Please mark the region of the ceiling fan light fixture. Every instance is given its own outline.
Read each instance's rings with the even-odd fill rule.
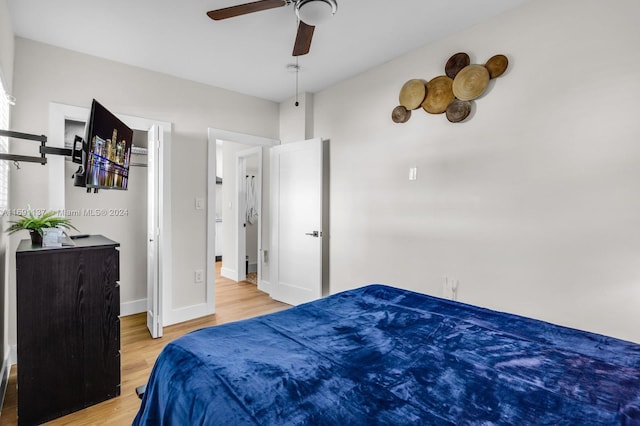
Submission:
[[[335,14],[337,10],[337,4],[336,0],[298,0],[295,6],[296,16],[307,25],[314,26],[320,25],[325,22]]]

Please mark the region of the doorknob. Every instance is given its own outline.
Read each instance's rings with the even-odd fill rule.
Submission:
[[[321,236],[321,232],[317,231],[313,231],[312,233],[305,233],[305,235],[314,236],[312,237],[317,237]]]

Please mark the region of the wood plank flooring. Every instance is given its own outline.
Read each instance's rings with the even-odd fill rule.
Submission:
[[[152,340],[146,327],[146,312],[121,318],[121,396],[49,422],[47,425],[130,425],[141,404],[135,393],[135,388],[145,383],[158,354],[166,344],[190,331],[209,326],[243,319],[274,312],[287,308],[289,305],[275,301],[266,294],[258,290],[255,285],[247,282],[238,283],[219,276],[220,262],[216,263],[217,276],[216,283],[216,314],[206,317],[164,328],[164,337]],[[16,385],[17,367],[13,365],[4,404],[0,417],[0,425],[17,425],[17,398]]]

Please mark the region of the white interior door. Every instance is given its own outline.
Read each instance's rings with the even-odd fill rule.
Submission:
[[[272,210],[271,261],[272,298],[294,305],[317,299],[323,295],[323,241],[327,236],[323,224],[323,200],[324,196],[323,143],[320,138],[306,141],[285,144],[271,148],[271,206]]]
[[[147,196],[148,200],[147,211],[147,288],[147,325],[150,333],[153,338],[158,338],[162,336],[162,325],[160,317],[161,307],[161,293],[160,289],[158,252],[160,235],[159,232],[159,205],[158,201],[159,197],[159,166],[158,162],[159,156],[159,149],[163,133],[161,127],[154,124],[148,132],[148,158],[147,162],[148,182],[148,191]]]

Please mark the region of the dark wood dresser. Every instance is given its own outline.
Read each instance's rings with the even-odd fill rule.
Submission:
[[[22,240],[17,248],[16,259],[18,390],[18,420],[20,425],[39,424],[114,397],[120,394],[120,331],[119,258],[118,243],[98,234],[74,240],[76,246],[57,248],[32,247],[30,240]]]

